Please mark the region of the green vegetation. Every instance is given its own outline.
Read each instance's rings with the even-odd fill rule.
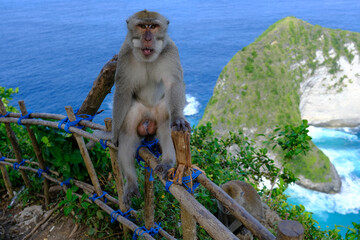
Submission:
[[[317,222],[312,217],[312,213],[306,211],[302,205],[296,206],[286,202],[287,197],[284,193],[287,185],[296,181],[294,176],[286,166],[280,175],[280,169],[275,166],[273,160],[267,155],[268,149],[256,147],[254,142],[244,135],[242,131],[230,132],[221,138],[217,137],[210,123],[193,129],[191,140],[191,152],[193,163],[205,171],[208,178],[219,185],[231,180],[241,180],[249,182],[258,190],[264,201],[284,219],[297,220],[305,227],[305,239],[341,239],[338,226],[333,230],[322,231],[316,226]],[[53,170],[58,171],[63,179],[74,177],[79,180],[90,182],[89,178],[84,167],[76,167],[83,164],[74,143],[69,134],[62,131],[33,126],[49,167]],[[91,238],[98,238],[117,239],[121,231],[118,224],[110,222],[110,216],[92,204],[86,202],[87,195],[74,185],[65,193],[61,192],[57,197],[66,216],[73,210],[77,217],[74,221],[86,224],[89,228],[87,235]],[[155,222],[161,222],[161,226],[177,238],[181,237],[179,204],[173,196],[166,192],[164,187],[159,181],[155,181]],[[297,126],[287,126],[283,128],[276,129],[268,139],[270,144],[286,150],[286,157],[293,162],[296,154],[306,154],[309,138],[307,134],[307,126],[305,122]],[[111,168],[108,153],[98,145],[90,153],[103,190],[116,197],[115,181],[111,175]],[[36,174],[29,173],[34,188],[25,190],[21,197],[23,205],[40,202],[34,193],[41,193],[41,181]],[[36,161],[25,129],[17,124],[11,124],[17,136],[25,136],[19,139],[24,158]],[[201,186],[195,191],[195,197],[210,211],[216,214],[217,208],[216,202],[205,188]],[[10,145],[7,141],[4,124],[0,124],[0,139],[7,144],[0,145],[0,151],[7,157],[14,157]],[[132,207],[138,211],[138,217],[135,221],[142,227],[143,211],[144,203],[142,198],[132,200]],[[24,185],[19,173],[6,165],[13,185],[16,189]],[[264,178],[272,182],[279,179],[270,199],[265,198],[271,191],[265,187],[259,190],[258,185]],[[360,225],[353,222],[353,227],[348,229],[345,239],[352,239],[360,230]],[[137,166],[141,194],[144,194],[144,178],[143,169]],[[198,239],[211,239],[202,227],[198,225]],[[7,90],[6,101],[10,98],[13,91]],[[0,86],[0,97],[4,98],[4,89]],[[0,178],[0,187],[5,188],[2,178]],[[7,105],[8,111],[16,109]],[[275,234],[276,223],[274,228],[269,230]],[[76,191],[81,197],[73,195]],[[65,164],[72,167],[64,167]]]
[[[325,66],[329,69],[329,73],[334,74],[340,70],[337,61],[343,55],[351,62],[354,57],[344,45],[352,42],[359,51],[360,34],[346,31],[329,29],[315,26],[293,17],[287,17],[270,26],[256,41],[240,51],[234,56],[224,69],[228,77],[218,79],[218,83],[214,89],[214,93],[207,106],[200,124],[204,124],[209,121],[213,124],[215,131],[221,134],[229,130],[249,129],[245,132],[253,137],[257,134],[270,131],[277,126],[283,126],[288,124],[295,125],[301,123],[301,119],[299,107],[300,101],[300,85],[309,74],[313,74],[318,67]],[[330,181],[324,177],[330,173],[330,164],[328,158],[312,143],[311,150],[306,156],[298,156],[298,164],[287,166],[293,171],[315,182]],[[349,81],[345,77],[330,86],[325,86],[335,92],[341,92]],[[325,58],[324,62],[317,61],[316,51],[322,51]],[[233,109],[233,111],[227,111],[224,117],[223,109]],[[330,57],[329,51],[334,51],[335,56]],[[229,89],[237,89],[238,91],[229,91]],[[225,117],[227,121],[220,121]],[[232,100],[230,105],[228,99]]]

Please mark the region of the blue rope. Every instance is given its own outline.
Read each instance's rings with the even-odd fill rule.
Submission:
[[[119,215],[126,218],[127,219],[129,219],[130,214],[131,216],[130,212],[134,209],[130,208],[129,210],[123,213],[120,209],[116,210],[115,209],[112,213],[111,211],[110,217],[111,215],[111,223],[115,222],[117,218]]]
[[[6,158],[4,156],[0,158],[0,161],[5,161]]]
[[[37,173],[39,178],[41,177],[43,172],[48,173],[46,174],[50,174],[49,167],[46,167],[45,170],[44,170],[40,168],[39,168]]]
[[[28,114],[24,115],[21,115],[19,118],[17,123],[20,125],[23,125],[21,122],[22,119],[26,119],[30,117],[30,115],[32,112],[33,111],[28,111]]]
[[[174,183],[171,181],[167,181],[165,187],[166,191],[171,194],[170,190],[169,192],[169,187]]]
[[[100,139],[100,143],[104,150],[105,149],[107,148],[107,140]]]
[[[0,118],[9,116],[10,112],[8,112],[4,115],[1,115],[0,113]]]
[[[24,158],[21,163],[18,163],[16,162],[13,164],[14,170],[18,170],[21,165],[22,167],[25,163],[26,161]]]
[[[156,227],[154,228],[150,228],[148,231],[145,226],[139,227],[134,231],[133,238],[131,239],[135,240],[139,237],[137,236],[142,236],[145,232],[149,234],[153,237],[157,234],[158,234],[160,229],[162,229],[160,225],[161,225],[161,223],[159,224],[155,223]],[[141,233],[139,232],[142,231]]]
[[[72,178],[68,178],[68,179],[60,183],[60,186],[63,186],[64,184],[68,187],[70,187],[71,183],[70,184],[70,180],[72,180]]]
[[[93,119],[97,114],[93,115],[83,114],[77,115],[77,113],[79,110],[80,109],[76,109],[74,113],[76,118],[76,120],[74,121],[69,121],[68,117],[65,118],[59,121],[58,128],[61,129],[62,124],[65,124],[64,130],[69,133],[73,133],[68,129],[71,127],[76,127],[80,129],[84,128],[84,126],[76,126],[81,120],[85,120],[92,121]]]
[[[143,168],[147,170],[150,174],[149,181],[154,181],[153,174],[152,176],[153,171],[151,167],[150,166],[146,167],[141,164],[141,161],[144,162],[146,161],[139,155],[139,150],[141,147],[145,147],[147,148],[158,158],[161,154],[158,148],[158,139],[156,139],[152,141],[147,141],[144,139],[143,141],[142,139],[142,144],[137,148],[136,153],[136,159],[139,165]]]
[[[193,171],[193,175],[192,173],[190,177],[190,175],[182,178],[182,182],[183,184],[186,188],[188,192],[193,194],[195,190],[199,185],[200,183],[195,181],[192,187],[192,188],[187,185],[189,183],[193,180],[195,180],[202,172],[199,170],[192,168],[191,171]],[[172,181],[167,181],[165,187],[166,191],[170,193],[169,188],[173,183]]]
[[[105,199],[104,198],[104,203],[108,202],[107,201],[107,198],[104,196],[109,193],[106,192],[104,190],[102,195],[97,197],[97,195],[95,192],[94,195],[91,197],[88,198],[94,202],[96,200],[104,197]]]

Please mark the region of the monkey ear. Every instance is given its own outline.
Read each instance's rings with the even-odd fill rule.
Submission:
[[[167,21],[167,25],[169,25],[170,21],[168,19]]]
[[[242,193],[241,191],[240,196],[243,197],[244,193],[243,191]]]
[[[129,23],[129,19],[127,19],[126,21],[127,25]]]

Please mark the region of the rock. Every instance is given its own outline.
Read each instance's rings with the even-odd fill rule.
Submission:
[[[297,184],[304,187],[309,189],[314,190],[321,192],[333,194],[338,193],[340,192],[342,183],[340,178],[333,164],[330,164],[331,172],[331,181],[327,182],[325,182],[315,183],[301,175],[298,176],[299,180],[295,183]]]
[[[221,73],[215,86],[213,95],[207,105],[202,118],[200,124],[212,123],[213,130],[221,136],[231,131],[235,132],[241,129],[251,139],[258,134],[263,134],[267,131],[287,124],[296,125],[303,119],[307,119],[310,125],[325,127],[353,127],[360,126],[360,107],[360,49],[358,45],[360,38],[360,33],[325,28],[313,25],[292,17],[288,17],[277,22],[261,35],[256,41],[240,51],[230,60]],[[323,192],[334,193],[340,191],[341,181],[335,169],[331,164],[329,158],[323,157],[320,150],[313,144],[309,153],[305,156],[299,156],[302,165],[306,165],[309,159],[315,159],[311,164],[315,162],[310,168],[296,169],[295,175],[304,175],[310,180],[300,176],[299,184],[307,188]],[[230,152],[236,151],[236,148],[229,148]],[[329,183],[316,183],[324,180]]]
[[[301,92],[300,109],[302,118],[307,119],[310,125],[325,127],[355,127],[360,125],[360,111],[355,111],[355,109],[360,109],[360,61],[359,52],[354,48],[354,43],[350,42],[344,46],[354,57],[350,62],[346,57],[342,56],[336,61],[339,69],[335,74],[329,74],[330,68],[325,66],[320,67],[312,74],[308,74],[301,86]],[[320,50],[316,52],[319,59],[327,59]]]
[[[37,223],[44,212],[41,205],[32,205],[34,206],[27,207],[15,216],[15,218],[17,222],[17,226],[28,229],[32,229],[30,228]]]

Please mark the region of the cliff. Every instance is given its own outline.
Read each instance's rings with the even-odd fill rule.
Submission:
[[[287,17],[270,26],[255,42],[238,52],[224,68],[217,81],[213,95],[208,104],[200,124],[210,121],[220,135],[230,131],[235,131],[241,127],[249,136],[253,136],[257,133],[267,133],[277,126],[282,126],[286,124],[299,124],[302,119],[307,119],[310,124],[324,126],[355,126],[360,124],[360,104],[360,73],[359,57],[360,47],[360,33],[325,28],[291,17]],[[301,156],[288,167],[300,178],[299,184],[309,188],[324,192],[340,192],[341,180],[328,158],[313,144],[312,149],[306,156]]]

